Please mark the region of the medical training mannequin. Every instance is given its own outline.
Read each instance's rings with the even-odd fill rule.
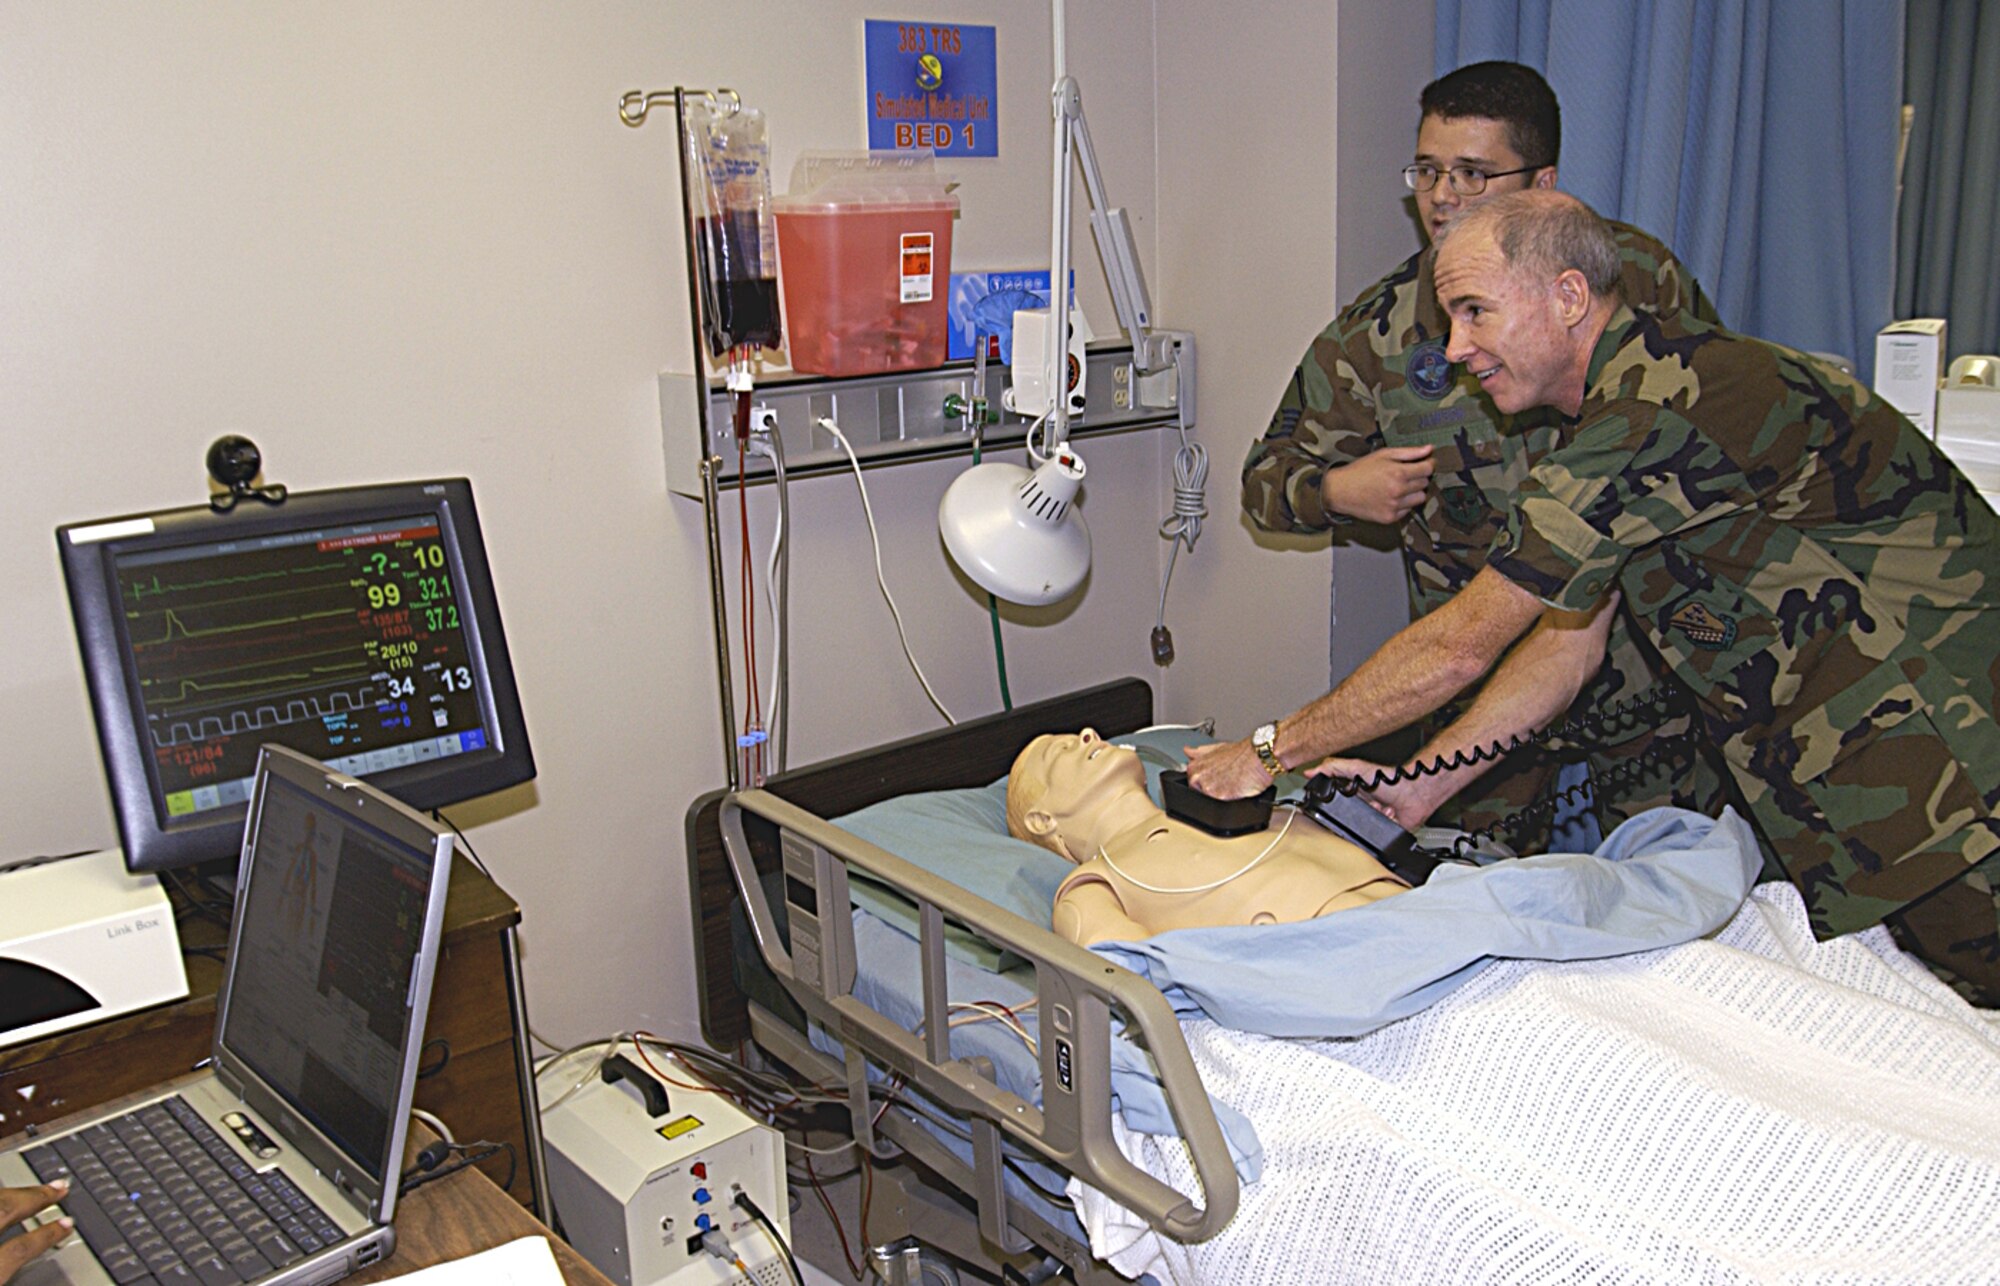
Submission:
[[[1007,787],[1007,814],[1010,833],[1072,860],[1078,868],[1061,883],[1054,900],[1053,927],[1058,934],[1080,945],[1142,938],[1171,929],[1298,921],[1373,902],[1408,887],[1366,852],[1284,807],[1275,810],[1267,831],[1221,838],[1168,815],[1147,794],[1144,768],[1134,750],[1108,744],[1091,728],[1079,734],[1039,736],[1017,756]]]

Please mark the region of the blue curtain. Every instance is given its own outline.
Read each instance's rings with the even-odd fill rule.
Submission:
[[[1639,226],[1664,240],[1700,279],[1728,327],[1807,350],[1840,354],[1870,379],[1875,332],[1892,317],[1896,161],[1902,96],[1903,0],[1436,0],[1438,74],[1475,61],[1509,58],[1541,70],[1559,97],[1564,131],[1559,185],[1605,215]]]
[[[1904,71],[1913,120],[1903,178],[1895,291],[1897,315],[1946,318],[1948,354],[2000,352],[2000,6],[1978,0],[1910,0]]]

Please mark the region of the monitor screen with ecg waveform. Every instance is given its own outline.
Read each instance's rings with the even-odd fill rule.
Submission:
[[[450,570],[436,517],[414,515],[240,542],[138,553],[117,561],[124,616],[155,764],[171,816],[247,801],[260,743],[274,736],[344,772],[356,776],[485,747],[485,728]]]
[[[277,506],[187,510],[64,527],[58,532],[122,842],[134,870],[157,869],[234,854],[261,744],[277,741],[427,808],[457,801],[532,777],[533,765],[468,483],[452,481],[297,494]]]

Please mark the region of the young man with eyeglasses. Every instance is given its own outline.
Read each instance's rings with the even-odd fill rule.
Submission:
[[[1559,444],[1561,420],[1543,408],[1510,417],[1498,411],[1473,378],[1446,358],[1447,322],[1434,291],[1435,242],[1458,213],[1498,194],[1556,185],[1561,122],[1556,97],[1538,72],[1515,62],[1483,62],[1459,69],[1425,86],[1414,162],[1404,170],[1428,245],[1368,289],[1318,336],[1298,366],[1264,436],[1252,446],[1243,470],[1242,504],[1254,522],[1270,531],[1318,532],[1358,522],[1395,525],[1402,546],[1413,620],[1433,611],[1472,581],[1531,466]],[[1617,744],[1589,752],[1597,818],[1605,828],[1644,808],[1673,801],[1712,812],[1725,789],[1720,768],[1687,747],[1685,717],[1658,724],[1658,710],[1636,712],[1601,733]],[[1634,308],[1717,320],[1697,284],[1662,243],[1636,228],[1613,224],[1623,261],[1623,295]],[[1532,753],[1518,753],[1459,797],[1438,821],[1478,830],[1550,794],[1557,767]],[[1599,711],[1657,686],[1656,668],[1626,621],[1612,625],[1605,666],[1578,696],[1575,712]],[[1276,724],[1267,724],[1246,744],[1258,757],[1244,767],[1276,773]],[[1547,846],[1547,815],[1505,837],[1520,852]],[[1456,704],[1441,711],[1440,726],[1456,714]]]

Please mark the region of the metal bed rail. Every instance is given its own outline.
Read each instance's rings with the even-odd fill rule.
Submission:
[[[1003,1133],[1111,1196],[1165,1235],[1186,1242],[1206,1240],[1233,1219],[1239,1199],[1238,1179],[1224,1138],[1170,1005],[1147,980],[760,789],[724,797],[718,818],[723,844],[761,954],[786,991],[842,1045],[853,1134],[872,1152],[874,1106],[866,1073],[870,1058],[969,1121],[973,1143],[972,1190],[982,1234],[1005,1251],[1022,1251],[1029,1243],[1008,1224],[1001,1143]],[[947,917],[1032,964],[1040,1027],[1041,1104],[1032,1103],[997,1084],[985,1059],[952,1057],[944,955]],[[914,902],[920,923],[922,1031],[915,1034],[853,995],[855,955],[848,873],[852,867]],[[1131,1164],[1118,1149],[1111,1133],[1111,1064],[1115,1009],[1153,1060],[1173,1120],[1189,1150],[1201,1192],[1183,1193]],[[782,936],[758,874],[745,823],[747,813],[778,827],[784,853],[789,939]]]

